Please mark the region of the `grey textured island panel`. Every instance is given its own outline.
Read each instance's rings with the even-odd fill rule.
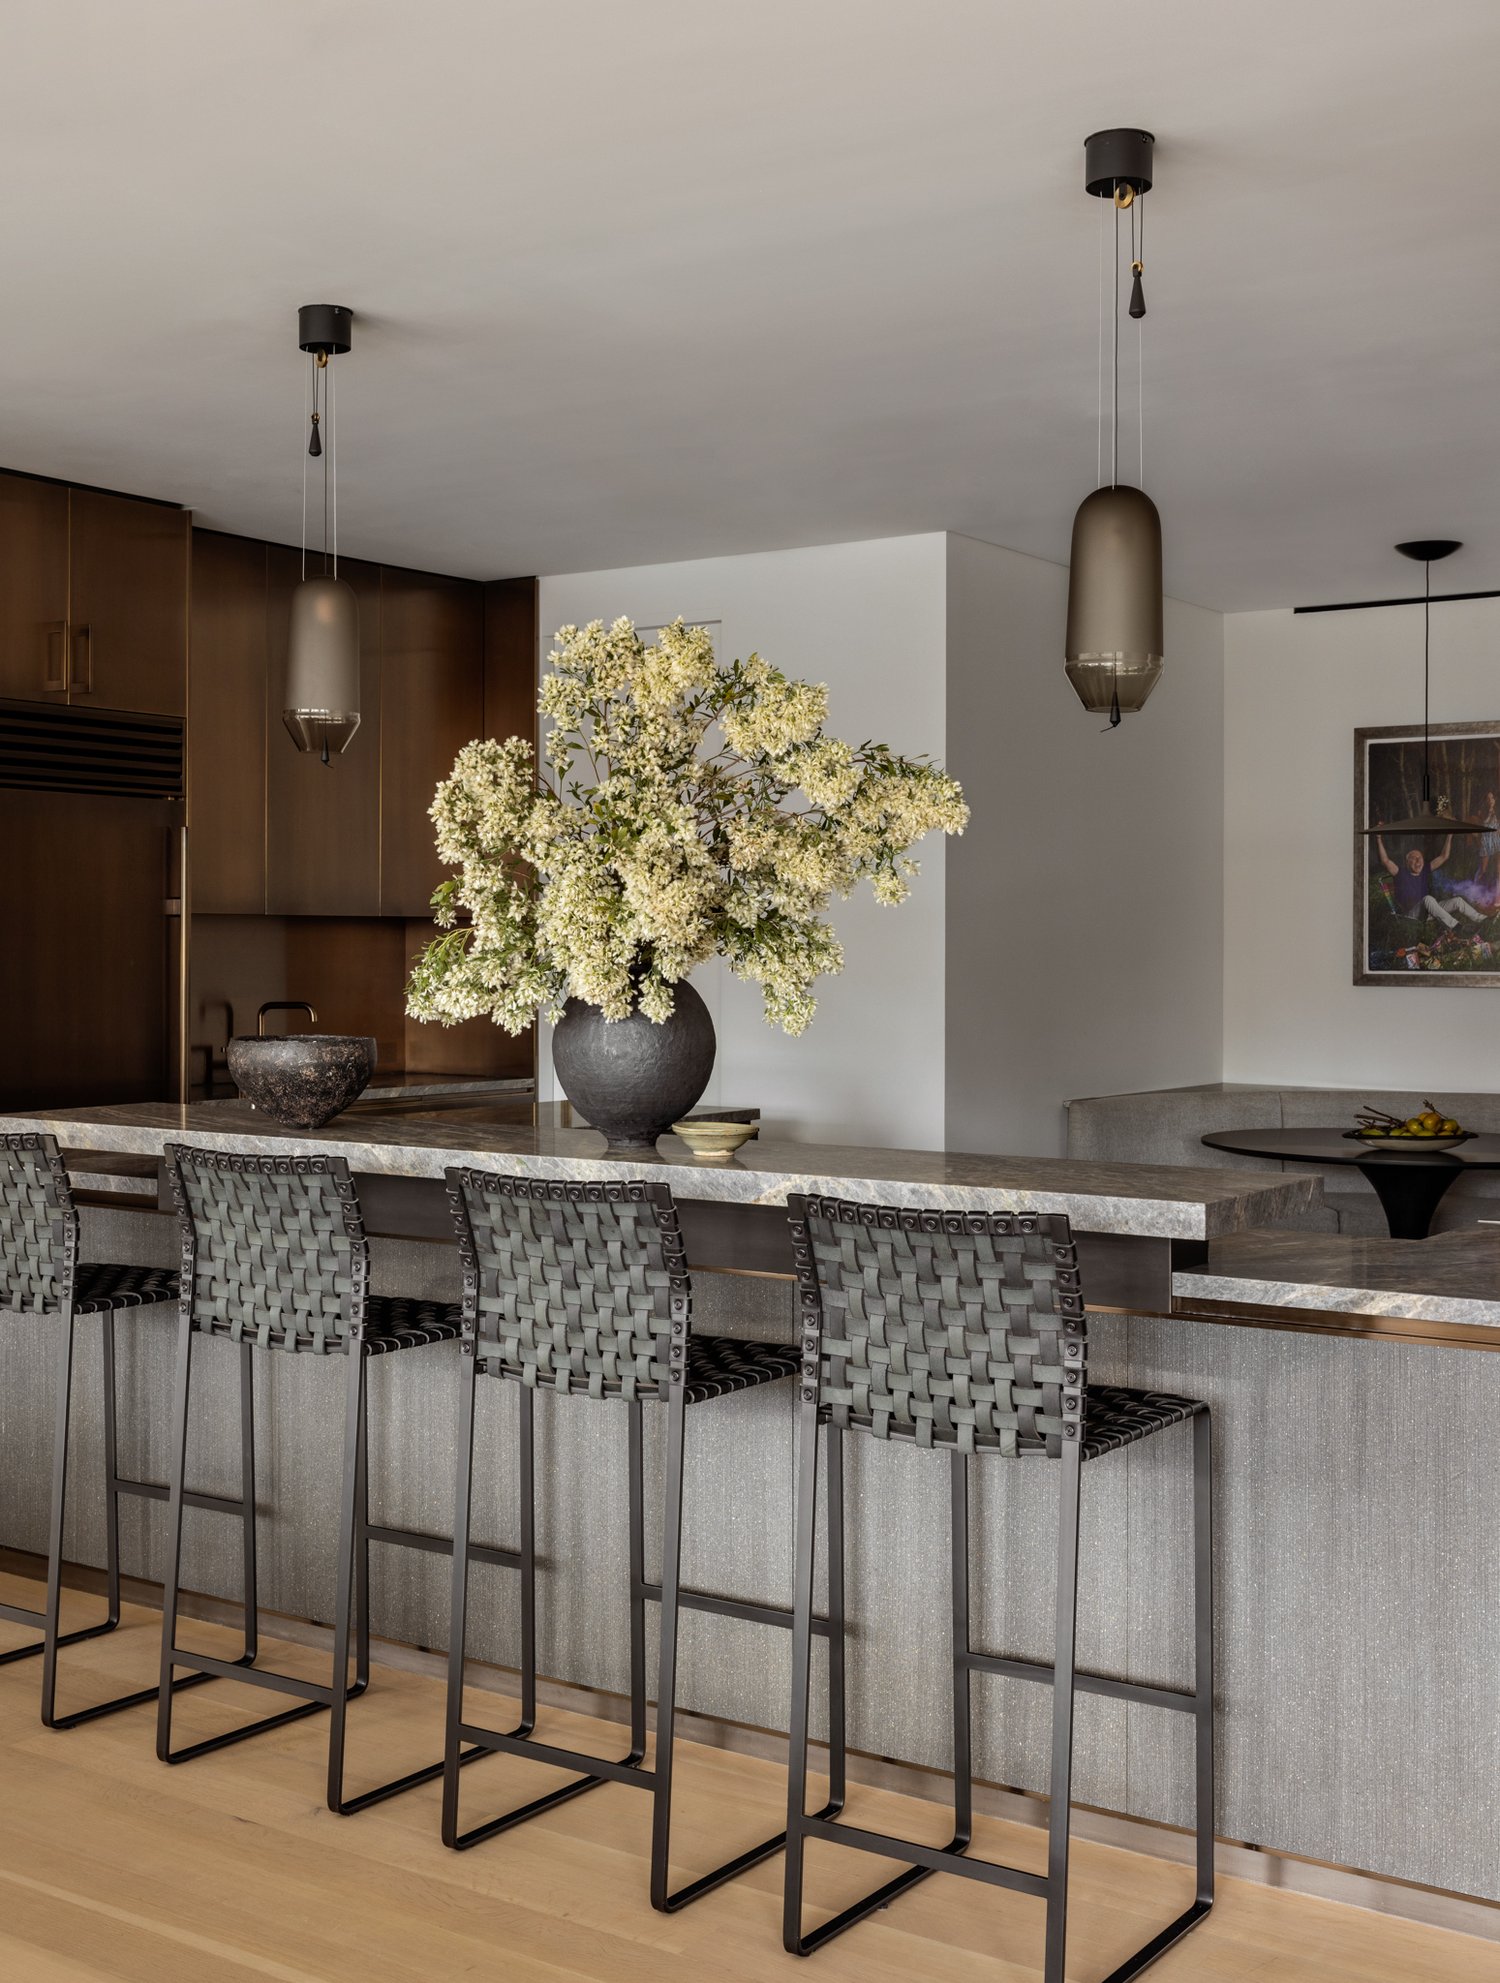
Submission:
[[[1350,1319],[1377,1318],[1413,1323],[1494,1328],[1500,1343],[1500,1232],[1470,1228],[1417,1241],[1353,1236],[1274,1233],[1244,1235],[1214,1243],[1203,1267],[1173,1272],[1173,1299],[1191,1305],[1224,1303],[1311,1311]]]
[[[1267,1847],[1500,1901],[1500,1478],[1492,1456],[1500,1406],[1500,1359],[1472,1351],[1173,1320],[1092,1318],[1089,1362],[1093,1375],[1210,1401],[1216,1430],[1219,1832]],[[849,1440],[850,1739],[879,1755],[948,1766],[947,1455]],[[1182,1686],[1190,1659],[1190,1438],[1176,1428],[1084,1470],[1080,1658],[1097,1670]],[[626,1683],[625,1414],[607,1401],[538,1399],[541,1663],[547,1674],[621,1693]],[[775,1386],[690,1413],[684,1574],[700,1587],[778,1604],[791,1598],[795,1440],[792,1387]],[[256,1358],[263,1601],[325,1623],[332,1613],[341,1385],[332,1363],[267,1354]],[[1056,1474],[1048,1464],[994,1459],[973,1466],[974,1637],[991,1650],[1048,1657]],[[381,1361],[371,1370],[373,1506],[377,1519],[451,1532],[458,1351],[448,1344]],[[1191,1732],[1183,1717],[1085,1696],[1080,1699],[1076,1793],[1082,1801],[1182,1825],[1191,1816]],[[55,1333],[41,1317],[17,1316],[0,1329],[0,1431],[6,1442],[5,1543],[44,1547]],[[691,1613],[683,1619],[683,1704],[741,1722],[784,1728],[789,1690],[789,1634]],[[149,1311],[121,1322],[122,1461],[128,1471],[165,1477],[174,1322]],[[1048,1689],[988,1677],[974,1682],[976,1767],[992,1781],[1046,1788]],[[376,1548],[373,1619],[380,1634],[439,1649],[446,1643],[447,1567],[442,1558]],[[222,1493],[236,1491],[235,1355],[208,1342],[199,1357],[190,1479]],[[101,1562],[98,1329],[81,1323],[70,1555]],[[486,1387],[477,1437],[476,1518],[483,1538],[515,1541],[514,1398],[501,1384]],[[785,1281],[706,1275],[695,1278],[695,1327],[791,1339],[793,1293]],[[175,1223],[160,1215],[86,1208],[85,1252],[154,1265],[176,1260]],[[375,1241],[376,1288],[450,1299],[457,1291],[457,1257],[443,1245]],[[185,1582],[196,1589],[235,1597],[240,1560],[235,1520],[195,1509],[186,1520]],[[517,1660],[514,1573],[483,1567],[474,1575],[474,1654],[507,1665]],[[124,1508],[126,1572],[160,1578],[166,1510],[135,1501]]]
[[[656,1158],[607,1156],[597,1131],[451,1121],[440,1116],[383,1116],[380,1102],[357,1104],[318,1132],[285,1130],[240,1101],[186,1104],[127,1104],[0,1118],[0,1130],[48,1130],[66,1147],[158,1154],[168,1141],[268,1155],[340,1154],[360,1173],[436,1178],[449,1166],[482,1168],[531,1177],[626,1180],[647,1170],[684,1198],[739,1205],[783,1205],[789,1193],[825,1194],[942,1210],[1017,1210],[1065,1213],[1081,1231],[1185,1240],[1207,1239],[1264,1225],[1317,1203],[1322,1184],[1314,1176],[1226,1171],[1212,1166],[1165,1166],[778,1143],[759,1138],[727,1162],[697,1162],[677,1139],[668,1137]]]

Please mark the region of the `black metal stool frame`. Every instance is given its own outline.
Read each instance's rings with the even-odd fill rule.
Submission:
[[[331,1713],[327,1774],[327,1805],[338,1815],[350,1815],[442,1775],[442,1760],[348,1798],[344,1791],[347,1704],[366,1692],[370,1683],[369,1545],[372,1541],[445,1554],[453,1548],[449,1539],[369,1522],[367,1457],[368,1365],[371,1356],[457,1338],[458,1319],[412,1330],[413,1343],[401,1342],[369,1331],[369,1254],[363,1221],[347,1163],[340,1156],[275,1158],[168,1145],[167,1164],[182,1231],[181,1301],[174,1395],[172,1472],[169,1487],[169,1532],[159,1686],[151,1692],[158,1702],[157,1755],[167,1764],[185,1762],[326,1709]],[[337,1584],[331,1681],[327,1685],[177,1646],[183,1508],[205,1502],[185,1486],[193,1340],[209,1330],[197,1315],[198,1234],[183,1179],[184,1164],[210,1173],[325,1178],[339,1205],[349,1264],[338,1288],[338,1326],[322,1345],[324,1352],[346,1357],[347,1375]],[[200,1678],[229,1678],[295,1697],[301,1704],[173,1750],[171,1712],[177,1666]],[[246,1337],[240,1343],[248,1398],[249,1363],[255,1344]],[[514,1552],[477,1550],[482,1560],[515,1563]],[[348,1678],[352,1608],[355,1678]]]
[[[1084,1306],[1070,1224],[1062,1215],[917,1212],[800,1195],[788,1199],[800,1291],[802,1344],[793,1686],[783,1938],[787,1951],[804,1957],[938,1870],[1031,1894],[1047,1902],[1044,1983],[1065,1983],[1074,1697],[1080,1691],[1189,1714],[1195,1723],[1196,1896],[1186,1909],[1104,1978],[1104,1983],[1130,1983],[1210,1913],[1214,1897],[1213,1639],[1211,1421],[1207,1407],[1192,1400],[1162,1400],[1193,1425],[1195,1686],[1189,1691],[1160,1688],[1076,1670],[1075,1659],[1081,1471],[1087,1445]],[[1054,1663],[1050,1665],[979,1652],[970,1639],[969,1451],[950,1452],[954,1833],[946,1847],[931,1847],[806,1813],[808,1711],[819,1432],[835,1454],[842,1438],[823,1396],[825,1365],[823,1291],[809,1227],[809,1218],[839,1224],[987,1235],[1032,1235],[1055,1252],[1063,1379],[1055,1388],[1061,1427],[1039,1454],[1056,1447],[1059,1475]],[[970,1689],[976,1671],[1053,1686],[1048,1868],[1046,1876],[967,1856],[973,1833]],[[804,1844],[811,1837],[908,1862],[908,1869],[807,1933],[803,1927]],[[841,1548],[842,1507],[830,1494],[829,1549]],[[1138,1430],[1121,1432],[1104,1451],[1144,1435]],[[889,1425],[882,1436],[914,1437],[911,1428]]]
[[[80,1243],[77,1210],[55,1138],[39,1131],[0,1136],[0,1145],[13,1159],[26,1158],[50,1201],[52,1264],[58,1290],[56,1309],[20,1311],[53,1313],[60,1324],[45,1601],[42,1610],[0,1603],[0,1619],[41,1629],[41,1639],[0,1653],[0,1666],[42,1656],[41,1719],[47,1728],[62,1731],[157,1699],[156,1685],[130,1692],[60,1715],[55,1708],[60,1650],[113,1632],[122,1620],[119,1503],[122,1494],[166,1501],[168,1487],[120,1475],[117,1454],[118,1426],[115,1323],[117,1314],[177,1305],[176,1276],[139,1269],[140,1290],[115,1293],[112,1305],[76,1306]],[[101,1322],[106,1520],[106,1616],[99,1622],[65,1632],[60,1631],[64,1530],[74,1354],[78,1321],[97,1314]],[[195,1495],[195,1505],[241,1516],[245,1541],[245,1650],[239,1664],[251,1664],[256,1656],[257,1611],[254,1549],[251,1408],[247,1365],[242,1365],[242,1498]],[[201,1684],[206,1675],[187,1675],[174,1682],[178,1688]]]
[[[787,1834],[778,1832],[675,1890],[670,1887],[671,1790],[675,1741],[677,1628],[680,1609],[694,1609],[757,1624],[790,1629],[794,1616],[788,1608],[734,1600],[680,1586],[680,1569],[691,1287],[671,1188],[653,1181],[569,1183],[516,1179],[460,1169],[446,1173],[463,1263],[464,1297],[463,1373],[458,1432],[443,1840],[456,1851],[470,1848],[606,1781],[632,1784],[653,1791],[650,1898],[657,1911],[674,1912],[782,1850]],[[534,1425],[533,1386],[495,1359],[493,1373],[511,1379],[517,1392],[520,1483],[521,1716],[514,1728],[504,1732],[466,1722],[462,1716],[469,1562],[484,1559],[470,1541],[475,1403],[485,1346],[480,1337],[481,1265],[466,1198],[469,1191],[543,1202],[628,1202],[650,1205],[670,1282],[665,1374],[651,1395],[666,1403],[665,1490],[661,1583],[653,1585],[645,1576],[644,1398],[627,1399],[631,1647],[630,1746],[623,1756],[608,1758],[537,1741]],[[577,1773],[569,1783],[467,1830],[460,1827],[458,1770],[465,1742]],[[830,1796],[819,1816],[831,1818],[841,1811],[846,1793],[842,1532],[830,1556],[828,1616],[809,1619],[809,1633],[828,1638]],[[646,1603],[660,1605],[655,1767],[647,1768]],[[830,1461],[828,1488],[831,1505],[840,1506],[841,1480]]]

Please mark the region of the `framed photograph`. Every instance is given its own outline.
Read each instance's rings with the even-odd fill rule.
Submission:
[[[1364,833],[1384,821],[1411,817],[1422,810],[1423,738],[1420,728],[1392,726],[1357,729],[1355,735],[1354,984],[1359,985],[1430,985],[1500,986],[1500,721],[1433,725],[1430,735],[1432,798],[1441,811],[1481,826],[1482,831],[1449,836]]]

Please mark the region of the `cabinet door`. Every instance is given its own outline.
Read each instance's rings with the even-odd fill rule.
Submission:
[[[283,723],[291,594],[300,577],[300,553],[288,547],[270,546],[268,557],[268,699],[266,713],[267,866],[266,909],[272,915],[374,916],[380,914],[380,763],[381,717],[380,568],[341,558],[338,575],[354,588],[359,601],[361,662],[361,726],[346,751],[325,766],[318,755],[297,750]]]
[[[188,622],[189,517],[186,511],[160,504],[87,490],[70,491],[70,646],[69,701],[120,710],[179,715],[185,712]]]
[[[476,583],[386,567],[382,573],[381,624],[381,844],[382,862],[381,913],[422,918],[429,913],[431,893],[446,876],[434,848],[434,830],[428,814],[437,784],[450,773],[459,748],[484,732],[483,589]]]
[[[191,716],[188,727],[188,781],[192,908],[204,913],[261,914],[266,892],[267,546],[254,540],[197,530],[192,533],[192,589],[189,666]]]
[[[68,491],[65,486],[0,473],[0,696],[37,701],[63,701],[66,696],[66,620],[68,609]]]
[[[6,919],[5,1025],[0,1028],[0,1108],[20,1110],[167,1098],[173,1084],[168,1052],[169,926],[163,912],[168,879],[170,809],[162,800],[16,789],[0,791],[0,838],[9,868],[27,883],[8,892]]]
[[[518,735],[536,741],[539,646],[538,581],[532,576],[487,582],[483,587],[484,603],[485,735],[499,740]]]

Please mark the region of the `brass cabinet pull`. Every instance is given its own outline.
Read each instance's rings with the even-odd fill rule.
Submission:
[[[75,693],[92,694],[94,690],[91,625],[86,623],[74,629],[72,639],[73,658],[76,664],[81,642],[83,651],[84,663],[81,677],[76,665],[72,671],[69,686]]]
[[[68,628],[65,620],[50,624],[46,630],[46,662],[43,680],[43,689],[50,692],[66,692],[68,685]]]

